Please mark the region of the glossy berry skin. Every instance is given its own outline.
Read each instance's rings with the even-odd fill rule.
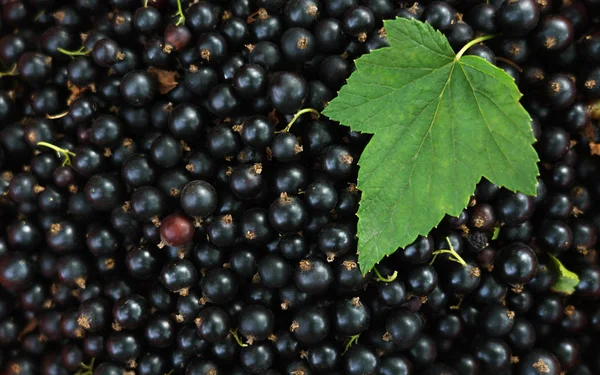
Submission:
[[[335,308],[335,315],[333,321],[336,332],[341,335],[348,336],[353,336],[361,333],[368,329],[370,321],[370,315],[368,307],[362,303],[359,297],[356,297],[351,299],[339,302],[337,304]]]
[[[565,109],[571,105],[575,101],[577,93],[576,86],[574,82],[569,77],[564,74],[555,74],[550,76],[546,84],[544,91],[547,99],[552,108],[560,110],[561,109]]]
[[[290,196],[286,193],[281,193],[280,197],[272,203],[269,209],[269,220],[274,229],[283,234],[301,231],[308,221],[308,215],[304,206],[300,199],[294,196]]]
[[[134,294],[120,299],[113,305],[113,329],[117,330],[124,329],[135,329],[139,328],[147,321],[150,311],[148,303],[141,295]]]
[[[125,76],[121,82],[120,89],[122,95],[128,104],[136,106],[142,106],[150,103],[154,96],[156,89],[156,81],[150,74],[140,71],[132,71]]]
[[[286,284],[291,275],[291,268],[287,259],[280,255],[276,254],[268,254],[262,258],[258,265],[258,273],[262,284],[269,288],[280,288]]]
[[[565,17],[558,15],[548,15],[541,20],[538,27],[531,37],[532,42],[541,52],[552,52],[565,50],[572,43],[574,36],[574,31],[571,22]]]
[[[332,223],[323,227],[319,232],[317,239],[317,243],[320,249],[327,257],[327,261],[332,261],[338,256],[342,255],[348,251],[352,244],[354,237],[347,225],[336,223]]]
[[[321,168],[329,177],[335,181],[348,178],[353,172],[356,161],[351,152],[347,147],[340,145],[333,145],[326,148],[321,155]]]
[[[35,274],[34,264],[22,255],[19,253],[13,253],[11,254],[6,254],[0,257],[0,285],[8,291],[17,292],[24,290],[31,286],[34,280]]]
[[[426,296],[437,286],[438,280],[438,275],[434,268],[430,265],[422,265],[418,266],[413,266],[406,276],[405,284],[409,293],[419,296]]]
[[[299,311],[294,315],[290,329],[294,336],[301,342],[308,345],[315,344],[319,342],[325,338],[329,332],[330,328],[330,323],[325,310],[315,306],[311,307],[307,307]]]
[[[539,20],[540,14],[538,6],[534,0],[519,0],[506,2],[501,5],[496,14],[496,23],[505,35],[514,36],[524,36],[528,34],[536,27]]]
[[[238,331],[245,337],[247,342],[251,344],[257,341],[262,341],[267,339],[273,332],[275,326],[273,313],[267,308],[261,305],[249,305],[244,307],[240,313],[238,320],[239,320]]]
[[[481,322],[481,327],[487,336],[488,337],[501,337],[507,335],[511,330],[513,328],[515,316],[514,312],[499,304],[491,304],[482,312],[479,318]]]
[[[287,132],[278,134],[274,137],[270,146],[271,151],[274,159],[283,162],[287,162],[299,159],[303,150],[296,135]]]
[[[302,63],[312,58],[316,51],[317,45],[314,35],[310,31],[299,27],[294,28],[290,28],[283,33],[280,43],[282,53],[285,59],[293,63]]]
[[[261,163],[257,163],[253,164],[243,164],[233,169],[230,176],[230,183],[229,183],[231,191],[240,199],[251,199],[256,197],[261,192],[263,185],[263,180],[262,171],[263,167]]]
[[[401,309],[395,311],[386,319],[385,324],[386,333],[383,337],[383,341],[393,341],[398,349],[404,349],[412,346],[420,336],[423,329],[423,324],[419,316],[415,313]]]
[[[520,361],[515,374],[522,375],[530,375],[539,374],[541,368],[544,373],[550,375],[557,375],[561,373],[561,367],[558,360],[551,352],[541,349],[534,349],[526,355]]]
[[[565,222],[557,220],[547,220],[542,223],[538,232],[538,237],[541,243],[545,246],[545,250],[554,254],[558,254],[568,249],[571,245],[573,237],[571,229]]]
[[[510,225],[522,223],[527,220],[532,216],[534,209],[533,199],[525,194],[519,192],[515,193],[510,193],[506,193],[501,195],[498,199],[497,204],[494,210],[499,220]]]
[[[328,180],[319,180],[310,184],[307,189],[304,196],[307,207],[311,212],[324,213],[328,213],[336,207],[338,199],[338,193],[333,183]]]
[[[200,283],[203,296],[210,302],[221,305],[221,304],[225,304],[233,300],[239,289],[239,281],[235,272],[227,268],[215,268],[208,271],[202,279]]]
[[[233,244],[239,235],[240,229],[238,221],[233,218],[231,214],[227,214],[216,218],[210,224],[207,229],[207,234],[208,240],[216,246],[225,247]]]
[[[240,134],[243,143],[248,146],[255,149],[262,149],[270,145],[274,136],[274,128],[269,119],[263,116],[256,115],[248,118],[243,122]]]
[[[87,182],[84,189],[86,201],[96,210],[106,212],[110,211],[122,202],[123,187],[118,177],[112,174],[98,174],[91,177]]]
[[[191,241],[194,235],[195,229],[192,220],[188,217],[182,214],[171,214],[163,219],[160,228],[160,236],[164,244],[171,246],[181,246]]]
[[[509,366],[511,359],[511,349],[503,340],[497,339],[489,339],[478,344],[475,348],[474,352],[475,356],[482,366],[483,371],[497,371]]]
[[[237,94],[241,97],[247,99],[260,95],[264,92],[266,85],[267,78],[266,71],[259,64],[244,64],[235,74],[233,78],[233,86]]]
[[[208,342],[215,342],[225,338],[231,328],[231,323],[229,315],[219,307],[213,306],[201,310],[200,313],[194,322],[196,326],[196,331],[199,337]]]
[[[257,344],[244,347],[240,350],[240,361],[245,370],[252,374],[260,374],[265,373],[272,365],[275,360],[275,351],[270,343],[257,343]]]
[[[448,4],[444,2],[440,1],[435,1],[427,7],[423,15],[423,21],[428,22],[432,26],[437,29],[443,32],[447,30],[452,26],[453,20],[455,16],[455,10]]]
[[[376,374],[379,362],[377,356],[374,351],[367,347],[359,344],[360,345],[353,345],[343,357],[342,360],[342,365],[346,374],[349,375]]]
[[[196,268],[192,262],[184,259],[175,259],[164,265],[161,271],[161,281],[165,288],[174,293],[186,294],[190,287],[191,287],[198,281],[198,273]]]
[[[90,332],[97,332],[107,328],[110,324],[110,309],[107,301],[99,297],[94,297],[82,302],[79,308],[77,322],[82,328]]]
[[[308,87],[304,78],[296,73],[288,72],[277,72],[269,76],[267,88],[267,95],[273,107],[277,110],[285,114],[292,114],[296,112],[301,108],[308,93]]]
[[[211,184],[205,181],[199,180],[193,180],[186,185],[181,192],[180,197],[180,201],[181,207],[185,213],[189,216],[197,218],[202,218],[210,216],[217,209],[218,199],[217,192]]]
[[[235,114],[240,109],[241,103],[231,84],[224,83],[217,86],[210,91],[208,99],[209,108],[216,116],[224,117]]]
[[[294,275],[294,280],[297,287],[303,292],[312,295],[324,294],[330,287],[334,279],[334,275],[332,269],[327,262],[319,258],[311,258],[309,259],[304,259],[300,261]]]
[[[127,363],[128,361],[135,360],[141,353],[141,343],[138,337],[128,332],[112,332],[106,340],[106,348],[109,358],[121,363]]]
[[[512,285],[516,285],[528,283],[535,275],[538,263],[536,255],[530,247],[522,243],[513,243],[502,248],[498,257],[495,263],[495,268],[499,270],[500,274],[504,281]]]

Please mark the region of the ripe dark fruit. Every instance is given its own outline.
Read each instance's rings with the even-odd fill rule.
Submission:
[[[122,81],[120,86],[120,90],[123,97],[129,104],[136,106],[142,106],[150,103],[154,96],[156,89],[156,81],[151,75],[145,72],[137,71],[132,71],[125,76]]]
[[[535,275],[537,268],[537,257],[533,250],[526,245],[521,243],[515,243],[502,248],[500,251],[499,257],[496,259],[495,264],[498,268],[501,276],[506,282],[512,285],[522,285],[528,283]]]
[[[518,36],[524,36],[530,33],[537,25],[540,15],[538,4],[533,0],[517,0],[515,1],[507,1],[502,4],[498,10],[496,16],[496,21],[501,31],[507,35]]]
[[[195,180],[188,183],[181,192],[180,197],[181,208],[189,216],[196,218],[204,218],[210,216],[215,211],[218,201],[217,193],[214,187],[208,182],[200,180]]]
[[[163,245],[174,246],[181,246],[191,241],[194,235],[195,228],[192,220],[188,217],[182,214],[172,214],[163,219],[160,228],[160,238]]]
[[[289,72],[279,72],[271,75],[268,80],[267,95],[274,108],[283,113],[292,114],[298,111],[302,106],[308,93],[308,87],[306,81],[299,75]]]
[[[261,341],[266,340],[269,336],[273,334],[274,326],[274,317],[272,311],[261,305],[248,305],[240,312],[238,329],[239,333],[245,337],[248,344],[251,345],[256,341]]]
[[[308,345],[317,343],[324,339],[329,332],[330,324],[325,311],[318,307],[307,307],[295,314],[289,329],[298,340],[303,343]]]

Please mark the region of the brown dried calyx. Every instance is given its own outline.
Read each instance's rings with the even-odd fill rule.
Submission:
[[[169,92],[175,88],[178,84],[177,79],[178,75],[176,71],[170,71],[159,69],[154,67],[150,67],[147,71],[151,75],[155,77],[158,83],[158,89],[161,94],[165,94]]]
[[[302,271],[308,271],[312,269],[312,263],[309,261],[311,260],[304,259],[299,262],[299,269]]]

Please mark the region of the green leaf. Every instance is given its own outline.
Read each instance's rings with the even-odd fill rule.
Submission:
[[[548,254],[552,262],[554,268],[557,275],[557,278],[553,285],[552,284],[551,290],[555,292],[564,294],[569,295],[573,293],[580,280],[577,274],[565,268],[563,264],[554,256],[550,254]]]
[[[385,256],[413,242],[418,235],[425,235],[440,222],[445,213],[456,217],[467,204],[477,182],[484,176],[495,184],[535,196],[538,158],[532,144],[535,140],[530,125],[530,116],[518,102],[521,96],[513,79],[500,69],[475,56],[457,57],[444,36],[429,25],[418,21],[398,18],[384,23],[390,47],[377,50],[356,60],[357,69],[323,113],[356,131],[375,134],[361,156],[358,184],[362,197],[358,213],[359,261],[364,274]]]

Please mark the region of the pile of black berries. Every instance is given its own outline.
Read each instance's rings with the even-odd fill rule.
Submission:
[[[0,0],[0,375],[233,375],[256,374],[280,375],[525,374],[600,374],[600,267],[596,248],[600,219],[600,6],[599,0],[459,0],[437,1],[353,0]],[[319,115],[346,82],[359,56],[388,45],[382,20],[397,17],[423,20],[443,32],[456,52],[479,35],[501,34],[466,51],[507,71],[524,94],[522,102],[531,115],[541,172],[536,197],[507,191],[482,179],[468,207],[457,217],[448,217],[428,235],[399,250],[363,277],[357,263],[356,215],[362,194],[356,187],[359,156],[370,138]],[[560,293],[561,281],[555,258],[581,278],[572,295]]]

